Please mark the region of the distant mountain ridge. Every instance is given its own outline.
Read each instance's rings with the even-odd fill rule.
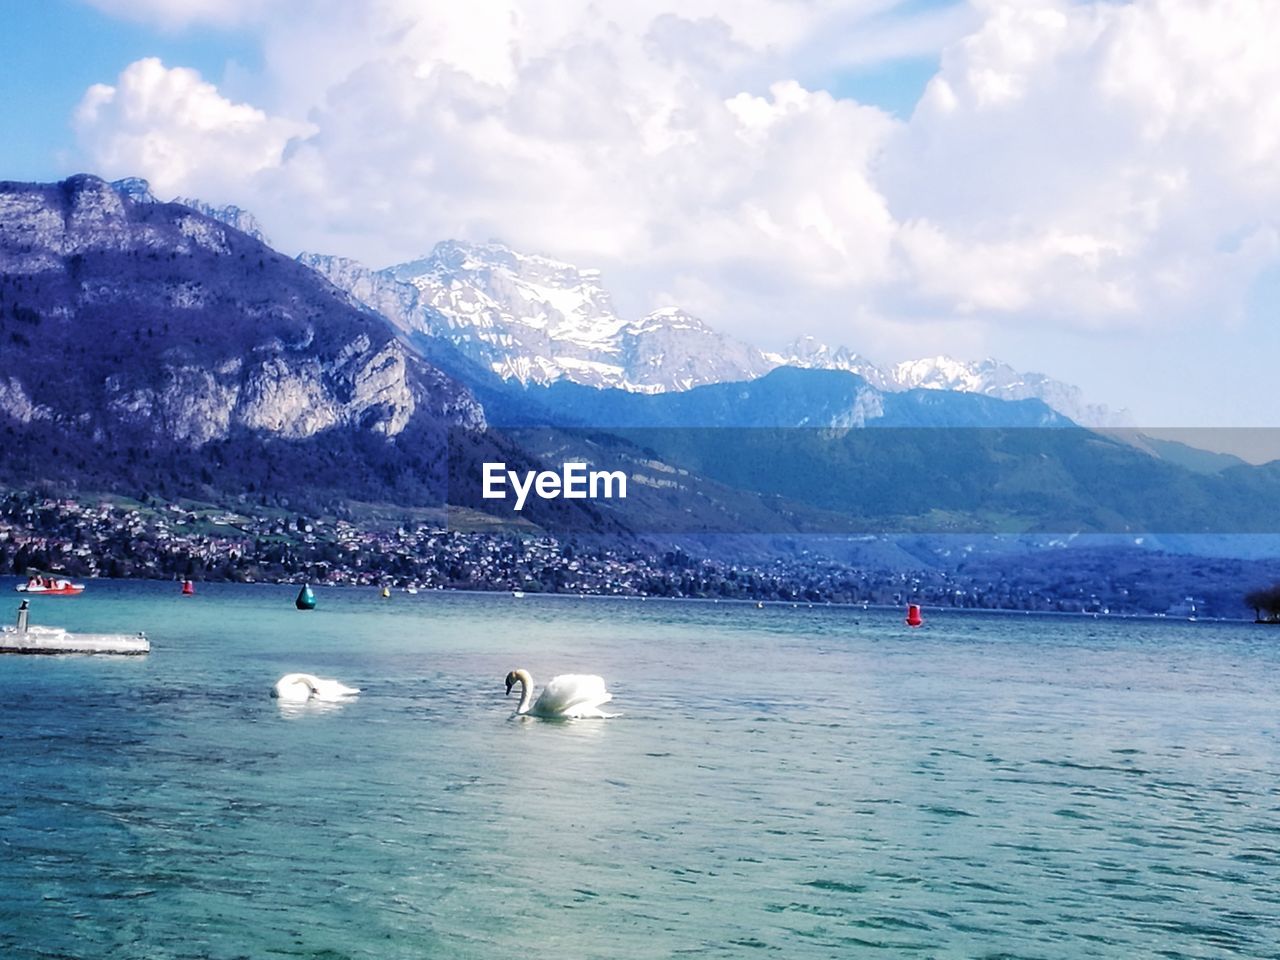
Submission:
[[[781,366],[752,381],[702,385],[686,391],[642,394],[616,389],[593,389],[566,380],[512,389],[508,402],[490,401],[487,408],[491,422],[506,426],[548,425],[566,427],[695,429],[714,428],[795,428],[808,429],[957,427],[1042,428],[1070,427],[1074,424],[1037,399],[1007,401],[976,394],[920,389],[887,393],[869,384],[863,377],[841,370],[809,370]]]
[[[1092,426],[1122,426],[1125,415],[1086,401],[1079,389],[1035,372],[1023,374],[998,361],[963,362],[940,356],[882,367],[845,347],[832,348],[810,337],[800,337],[780,352],[768,352],[715,331],[702,320],[676,307],[661,308],[634,322],[619,317],[597,271],[515,251],[497,241],[481,244],[443,241],[423,258],[376,271],[349,259],[306,252],[298,259],[407,332],[448,339],[462,354],[502,379],[534,386],[566,381],[596,388],[651,393],[683,391],[707,384],[750,381],[780,366],[840,370],[856,374],[881,392],[923,389],[974,393],[1002,400],[1040,400],[1072,421]]]
[[[784,355],[787,365],[809,368],[845,370],[862,376],[875,386],[887,391],[922,389],[978,394],[1002,400],[1038,399],[1078,424],[1094,427],[1115,427],[1127,425],[1128,416],[1124,411],[1114,411],[1104,405],[1088,402],[1079,388],[1037,373],[1022,373],[1007,364],[990,358],[980,361],[960,361],[942,355],[897,363],[887,368],[881,368],[843,347],[834,350],[810,338],[801,338],[790,345]]]

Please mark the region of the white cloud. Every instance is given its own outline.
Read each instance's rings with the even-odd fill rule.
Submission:
[[[158,59],[137,60],[122,72],[115,86],[96,84],[89,88],[76,111],[74,124],[82,146],[93,159],[96,170],[108,176],[127,176],[142,171],[160,194],[167,195],[199,189],[214,196],[240,188],[252,191],[252,177],[267,169],[279,169],[288,140],[309,130],[306,124],[270,117],[252,106],[230,102],[194,71],[186,68],[166,68]]]
[[[263,19],[283,3],[279,0],[86,0],[89,4],[111,15],[156,24],[168,29],[183,28],[197,23],[225,26]]]
[[[1022,317],[1030,315],[1083,325],[1163,325],[1213,309],[1221,315],[1237,309],[1250,279],[1275,256],[1263,244],[1235,241],[1280,217],[1280,64],[1267,49],[1280,24],[1280,6],[1253,0],[1151,0],[1125,4],[1076,4],[1051,0],[983,0],[981,28],[948,50],[903,136],[887,149],[880,185],[902,226],[901,249],[913,282],[900,295],[930,299],[934,306]]]
[[[378,264],[415,256],[440,239],[501,237],[519,246],[601,267],[637,312],[678,294],[714,322],[765,342],[807,331],[862,347],[853,324],[873,323],[883,344],[894,317],[953,326],[967,343],[978,326],[1053,324],[1065,329],[1167,324],[1210,311],[1219,318],[1237,311],[1253,278],[1275,262],[1280,200],[1280,64],[1269,41],[1280,34],[1280,6],[1267,0],[1136,0],[1128,4],[1058,0],[976,0],[963,12],[907,18],[889,2],[686,2],[680,9],[612,0],[541,5],[509,0],[481,5],[277,0],[253,14],[265,54],[259,90],[239,104],[190,71],[139,60],[113,84],[88,90],[75,121],[83,153],[103,173],[147,175],[162,193],[188,193],[252,207],[284,247],[345,253]],[[794,78],[877,59],[866,38],[887,37],[908,56],[945,39],[940,68],[909,120],[805,86]],[[141,4],[177,24],[248,18],[248,5]]]

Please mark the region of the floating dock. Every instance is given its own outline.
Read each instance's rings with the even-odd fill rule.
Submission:
[[[7,626],[0,630],[0,654],[102,654],[133,655],[148,654],[151,644],[143,633],[128,635],[85,633],[73,634],[59,627],[29,626],[28,621],[28,603],[25,599],[19,607],[16,626]]]

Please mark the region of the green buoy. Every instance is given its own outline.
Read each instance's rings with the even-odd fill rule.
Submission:
[[[303,610],[313,610],[316,606],[316,598],[308,583],[304,584],[295,601],[296,609]]]

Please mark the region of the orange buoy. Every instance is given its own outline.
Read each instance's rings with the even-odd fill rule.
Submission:
[[[183,581],[181,592],[184,595],[194,595],[195,591],[193,581],[187,579]]]
[[[905,622],[908,626],[915,627],[922,625],[923,621],[921,614],[921,609],[919,605],[915,604],[909,604]]]

